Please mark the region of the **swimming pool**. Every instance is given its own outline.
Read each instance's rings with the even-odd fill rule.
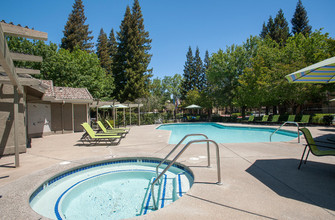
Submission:
[[[226,126],[215,123],[183,123],[179,124],[168,124],[159,126],[157,129],[162,130],[168,130],[172,131],[169,141],[169,144],[177,144],[185,135],[190,134],[196,134],[201,133],[207,135],[209,139],[211,139],[219,143],[244,143],[265,142],[269,142],[270,136],[276,129],[270,128],[243,127],[231,126]],[[293,132],[284,130],[280,130],[272,136],[272,142],[288,141],[292,140],[297,137],[297,132]],[[199,139],[199,137],[189,137],[183,142],[186,143],[191,140]]]
[[[30,205],[32,209],[41,215],[53,219],[121,219],[144,215],[154,210],[150,188],[152,182],[156,176],[155,168],[161,160],[153,158],[124,158],[87,165],[70,170],[56,176],[45,182],[39,187],[35,191],[30,198]],[[183,196],[193,184],[193,174],[187,167],[176,163],[165,173],[160,184],[154,187],[155,197],[158,202],[158,208],[162,208]],[[165,162],[158,171],[160,172],[168,165]]]

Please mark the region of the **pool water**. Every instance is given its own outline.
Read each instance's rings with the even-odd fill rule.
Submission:
[[[89,165],[68,171],[47,181],[38,188],[32,195],[30,199],[30,204],[33,210],[42,215],[51,219],[121,219],[144,215],[154,210],[150,188],[152,182],[156,176],[155,168],[160,161],[156,159],[125,159]],[[165,174],[159,184],[154,187],[155,197],[158,202],[158,207],[162,208],[180,198],[193,184],[193,176],[188,169],[180,165],[173,165]],[[166,166],[166,164],[161,166],[160,173]]]
[[[270,142],[270,135],[277,129],[269,128],[241,127],[233,126],[226,126],[214,123],[186,123],[184,124],[168,124],[159,126],[157,129],[162,130],[168,130],[172,131],[169,141],[169,144],[177,144],[185,135],[190,134],[199,134],[199,133],[207,135],[209,139],[211,139],[219,143],[243,143],[266,142]],[[286,131],[284,130],[280,130],[275,133],[272,137],[272,142],[290,141],[297,138],[297,132]],[[186,143],[191,140],[195,140],[203,137],[189,137],[183,142]]]

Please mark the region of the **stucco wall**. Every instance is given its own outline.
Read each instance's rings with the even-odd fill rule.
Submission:
[[[14,145],[14,95],[13,86],[9,85],[0,84],[0,143],[0,156],[3,155],[12,154],[15,152]],[[25,114],[25,100],[23,100],[23,96],[19,94],[19,106],[18,125],[18,132],[19,152],[26,152],[26,137]]]
[[[44,135],[42,134],[47,134],[51,132],[51,113],[50,104],[34,103],[27,103],[28,115],[28,137],[41,137]]]

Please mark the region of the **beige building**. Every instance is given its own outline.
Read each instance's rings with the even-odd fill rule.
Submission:
[[[19,79],[24,89],[24,94],[19,96],[19,105],[17,121],[18,121],[18,137],[19,153],[26,152],[26,147],[31,147],[30,140],[33,137],[40,137],[54,133],[58,133],[82,131],[80,124],[88,121],[89,113],[89,104],[93,102],[93,98],[86,88],[54,87],[52,81],[20,77]],[[14,90],[12,85],[8,84],[0,84],[0,134],[1,138],[0,147],[0,156],[14,153],[14,107],[13,103],[14,99]]]

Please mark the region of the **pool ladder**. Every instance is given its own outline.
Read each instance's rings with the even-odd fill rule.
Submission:
[[[209,144],[210,142],[216,145],[216,154],[217,170],[218,182],[215,184],[222,185],[221,178],[220,157],[218,144],[214,141],[209,139],[206,135],[202,134],[188,134],[180,141],[156,167],[156,176],[157,176],[151,185],[151,191],[153,202],[154,210],[157,210],[157,205],[154,193],[154,186],[160,179],[165,173],[176,161],[184,152],[191,144],[196,143],[206,142],[207,144],[207,148],[208,166],[206,167],[210,168],[210,155]],[[167,159],[183,142],[186,138],[191,136],[202,136],[206,138],[207,139],[193,140],[189,141],[174,158],[162,172],[158,175],[158,170],[159,168]]]
[[[298,139],[298,143],[300,143],[300,139],[299,124],[296,122],[291,121],[287,121],[285,122],[275,131],[270,135],[270,143],[272,140],[272,135],[273,135],[285,125],[288,124],[295,124],[297,127]]]

